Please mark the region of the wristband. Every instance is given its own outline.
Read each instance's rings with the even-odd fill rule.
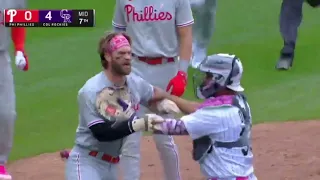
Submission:
[[[189,65],[189,61],[188,60],[180,59],[179,62],[179,70],[184,72],[187,73]]]

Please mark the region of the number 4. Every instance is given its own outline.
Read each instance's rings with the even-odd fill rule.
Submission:
[[[51,20],[52,18],[51,11],[50,11],[46,14],[45,18]]]

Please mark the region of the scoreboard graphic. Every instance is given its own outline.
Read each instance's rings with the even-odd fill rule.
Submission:
[[[95,10],[91,9],[87,10],[70,10],[66,9],[56,10],[33,10],[11,9],[5,9],[4,12],[4,23],[6,27],[95,27]]]

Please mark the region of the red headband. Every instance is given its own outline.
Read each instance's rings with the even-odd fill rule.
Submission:
[[[109,47],[108,49],[107,47],[107,51],[110,53],[111,53],[117,50],[122,47],[126,46],[130,46],[130,44],[126,37],[122,35],[118,35],[114,37],[113,37],[110,42]]]

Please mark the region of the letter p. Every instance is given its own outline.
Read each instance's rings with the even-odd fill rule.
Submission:
[[[7,10],[7,15],[11,16],[10,17],[9,22],[13,22],[13,18],[17,15],[17,11],[13,9],[9,9],[11,10]]]

